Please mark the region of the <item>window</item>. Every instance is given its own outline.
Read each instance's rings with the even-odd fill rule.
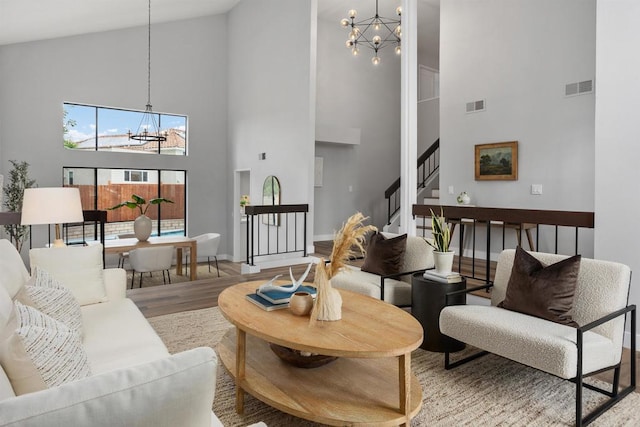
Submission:
[[[163,203],[159,205],[150,205],[145,214],[153,220],[153,230],[152,235],[186,235],[186,170],[142,170],[63,167],[64,186],[73,186],[80,189],[83,210],[107,210],[107,224],[105,228],[105,238],[115,238],[119,235],[133,233],[133,220],[140,214],[139,210],[125,207],[114,210],[107,209],[127,200],[131,200],[133,193],[147,200],[162,197],[170,200],[174,203]],[[71,235],[83,232],[80,228],[71,227],[68,231]]]
[[[167,138],[162,143],[137,141],[129,138],[129,132],[135,133],[138,129],[144,112],[136,110],[127,110],[71,103],[63,103],[63,144],[67,149],[96,151],[129,152],[153,154],[176,155],[183,156],[187,154],[187,117],[182,115],[159,113],[154,114],[159,125],[160,133]]]
[[[147,171],[135,170],[125,170],[124,173],[124,181],[127,182],[148,182],[148,173]]]

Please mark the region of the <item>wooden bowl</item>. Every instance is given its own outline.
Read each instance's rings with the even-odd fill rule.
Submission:
[[[316,368],[327,364],[339,358],[335,356],[317,355],[311,355],[307,356],[301,355],[299,351],[286,347],[270,343],[271,350],[282,360],[287,363],[300,368]]]

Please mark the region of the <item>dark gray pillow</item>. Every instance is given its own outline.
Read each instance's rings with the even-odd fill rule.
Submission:
[[[507,287],[505,299],[497,305],[499,307],[527,314],[569,326],[578,327],[577,323],[572,319],[571,315],[580,266],[581,255],[576,255],[545,267],[539,260],[519,247],[517,247],[511,274]]]
[[[380,275],[387,275],[400,273],[403,265],[406,246],[407,235],[405,234],[388,239],[380,233],[376,232],[370,236],[367,246],[364,263],[360,270]]]

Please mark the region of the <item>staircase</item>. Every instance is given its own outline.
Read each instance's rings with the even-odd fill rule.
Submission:
[[[424,204],[439,204],[438,184],[437,179],[439,175],[439,138],[417,159],[417,172],[418,176],[417,183],[417,193],[418,199],[424,197]],[[400,177],[385,191],[385,198],[387,201],[387,223],[384,227],[384,231],[388,231],[393,232],[398,231],[400,225],[399,221],[400,199]]]

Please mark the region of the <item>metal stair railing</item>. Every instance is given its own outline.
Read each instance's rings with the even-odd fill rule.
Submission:
[[[418,175],[417,184],[417,190],[423,189],[428,181],[439,169],[439,138],[422,154],[417,158],[417,171]],[[400,189],[401,181],[399,177],[394,183],[389,186],[385,192],[385,199],[387,199],[387,224],[390,224],[392,217],[400,210]]]

